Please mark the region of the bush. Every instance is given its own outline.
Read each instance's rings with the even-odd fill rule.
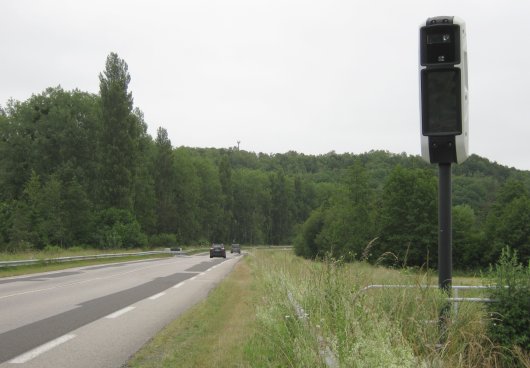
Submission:
[[[55,255],[60,254],[62,250],[63,249],[59,246],[55,245],[46,245],[43,250],[43,252],[48,254]]]
[[[158,247],[173,248],[177,247],[179,245],[175,234],[161,233],[163,234],[158,234],[154,235],[149,238],[149,243],[150,247],[154,248]]]
[[[511,348],[517,346],[530,353],[530,264],[526,267],[517,261],[517,252],[508,247],[502,250],[502,254],[498,262],[494,267],[490,267],[490,276],[496,286],[491,293],[491,298],[499,302],[487,304],[492,319],[489,328],[489,334],[492,339],[504,346]]]
[[[0,249],[0,251],[10,253],[20,253],[33,251],[35,248],[34,244],[30,242],[24,240],[21,240],[17,241],[12,241],[4,245]]]
[[[96,242],[100,248],[106,249],[109,248],[123,248],[144,247],[147,243],[147,236],[141,230],[141,226],[130,211],[114,208],[110,208],[101,211],[98,215],[96,222],[97,227],[96,238]]]
[[[302,227],[302,230],[294,241],[294,250],[297,255],[307,258],[315,258],[319,253],[318,245],[316,243],[316,239],[324,226],[324,215],[322,209],[318,209],[313,211]]]

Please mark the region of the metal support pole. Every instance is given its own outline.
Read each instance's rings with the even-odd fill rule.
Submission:
[[[451,177],[451,163],[439,163],[439,190],[438,207],[439,225],[438,248],[438,261],[439,283],[439,288],[446,293],[447,297],[451,297],[452,281],[452,219],[451,212],[452,208]],[[442,347],[447,338],[447,328],[450,315],[451,307],[450,303],[446,303],[441,309],[439,318],[440,336],[440,341],[439,346]]]
[[[452,217],[451,212],[452,208],[451,187],[451,163],[445,164],[440,163],[439,166],[439,214],[438,260],[439,278],[439,287],[445,291],[449,297],[451,293],[452,275]]]

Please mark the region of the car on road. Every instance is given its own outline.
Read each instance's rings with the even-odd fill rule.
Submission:
[[[241,254],[241,249],[240,244],[232,244],[231,247],[231,251],[229,252],[233,253],[236,253]]]
[[[226,253],[225,249],[224,244],[212,244],[211,248],[210,249],[210,258],[217,257],[221,257],[226,258]]]

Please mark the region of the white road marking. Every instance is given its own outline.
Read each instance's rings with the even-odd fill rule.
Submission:
[[[166,294],[165,292],[161,292],[159,293],[154,295],[148,298],[148,299],[153,300],[155,300],[161,297]]]
[[[72,334],[67,334],[48,342],[17,357],[9,361],[9,363],[16,364],[22,364],[27,362],[48,351],[76,337],[76,335]]]
[[[201,272],[198,276],[202,276],[205,275],[205,272]]]
[[[116,318],[126,313],[135,309],[135,307],[129,306],[110,314],[103,318],[112,319]]]
[[[177,288],[181,287],[184,283],[185,282],[181,282],[172,287],[176,289]]]
[[[190,278],[190,281],[192,281],[196,279],[197,277],[198,276],[193,276],[195,277]]]

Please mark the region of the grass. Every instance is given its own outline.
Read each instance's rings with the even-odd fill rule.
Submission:
[[[248,262],[243,260],[236,265],[234,270],[209,296],[205,301],[201,302],[165,328],[147,345],[136,354],[128,363],[127,367],[244,367],[251,366],[250,362],[245,363],[245,343],[255,332],[255,319],[254,308],[256,301],[257,292],[254,278]]]
[[[438,322],[439,312],[445,304],[445,296],[436,288],[424,288],[419,285],[438,283],[435,275],[407,270],[393,270],[361,263],[346,264],[338,260],[330,259],[318,263],[296,257],[291,252],[261,250],[257,249],[239,263],[231,274],[201,303],[173,322],[132,358],[128,367],[325,367],[323,351],[330,350],[340,367],[435,367],[439,368],[506,367],[504,357],[513,353],[495,346],[486,335],[488,317],[482,304],[460,303],[458,316],[452,316],[445,329],[440,329]],[[402,289],[362,289],[370,284],[410,284],[418,287]],[[528,355],[517,351],[521,368],[528,362]],[[292,300],[304,309],[305,317],[300,319]],[[476,284],[476,279],[463,279],[454,283]]]

